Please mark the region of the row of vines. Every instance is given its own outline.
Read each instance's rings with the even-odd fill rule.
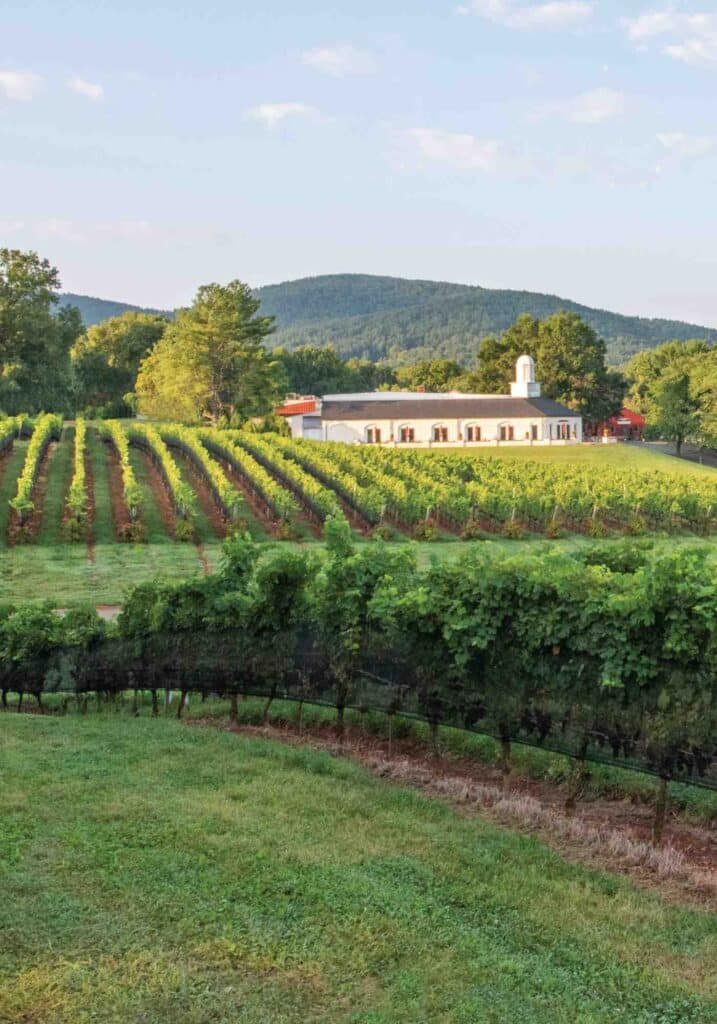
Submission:
[[[18,608],[0,621],[0,690],[35,694],[40,702],[46,692],[115,692],[127,689],[199,691],[236,697],[242,693],[334,705],[340,734],[346,707],[423,719],[434,730],[443,725],[489,734],[501,741],[504,770],[510,771],[511,743],[527,743],[573,756],[579,774],[592,762],[608,762],[655,773],[664,781],[678,779],[717,789],[717,591],[703,556],[692,549],[657,555],[634,542],[586,548],[574,558],[553,553],[508,558],[479,549],[460,562],[418,568],[410,545],[387,546],[380,542],[354,547],[346,521],[337,516],[327,521],[327,554],[322,560],[297,547],[269,550],[236,537],[226,543],[223,567],[215,577],[181,585],[158,580],[129,595],[117,624],[102,623],[90,608],[59,621],[48,608]]]
[[[314,532],[341,509],[347,509],[364,529],[397,528],[418,539],[434,540],[442,529],[467,540],[496,533],[518,538],[530,530],[551,537],[574,531],[600,538],[612,530],[630,534],[664,531],[714,532],[717,528],[717,478],[577,462],[555,463],[477,455],[460,451],[422,451],[310,441],[254,432],[112,420],[99,423],[100,434],[116,452],[122,481],[122,495],[129,514],[128,537],[140,539],[143,495],[131,462],[130,445],[144,448],[156,465],[177,517],[176,538],[190,538],[197,513],[197,495],[175,459],[179,451],[203,478],[224,518],[240,527],[246,510],[242,489],[274,524],[277,537],[301,537],[301,519],[312,520]],[[0,451],[22,433],[31,432],[25,463],[11,505],[22,524],[33,511],[33,491],[44,451],[63,428],[59,416],[45,415],[30,423],[22,416],[0,423]],[[74,471],[66,501],[68,520],[80,531],[87,517],[85,462],[87,424],[78,418],[75,431]]]

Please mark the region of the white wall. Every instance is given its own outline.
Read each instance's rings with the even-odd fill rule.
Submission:
[[[448,428],[448,445],[473,444],[464,440],[467,426],[474,424],[481,427],[481,441],[476,444],[486,445],[495,444],[500,437],[500,425],[512,425],[514,430],[514,441],[501,443],[530,443],[532,424],[537,426],[537,443],[558,442],[559,423],[569,424],[570,439],[582,440],[582,420],[578,418],[557,418],[490,420],[463,419],[425,420],[387,420],[383,419],[340,421],[323,421],[323,439],[348,443],[365,443],[368,427],[380,428],[382,444],[399,443],[401,425],[414,427],[416,444],[440,444],[433,441],[433,427],[439,424]],[[552,424],[552,439],[550,430]]]

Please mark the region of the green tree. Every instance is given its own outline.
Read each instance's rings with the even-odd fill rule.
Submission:
[[[141,362],[161,339],[168,324],[167,319],[159,315],[129,312],[110,318],[88,328],[77,340],[71,350],[77,408],[98,410],[105,416],[125,416],[130,410],[123,397],[133,390]]]
[[[464,373],[464,369],[455,360],[445,359],[434,359],[419,362],[413,365],[396,369],[396,378],[398,386],[403,389],[414,390],[422,388],[429,392],[446,392],[455,388],[458,380]]]
[[[176,321],[168,326],[163,337],[141,364],[136,385],[137,407],[141,413],[158,418],[194,422],[207,418],[216,424],[222,417],[235,423],[266,414],[281,397],[282,374],[265,349],[264,342],[273,329],[273,318],[257,316],[260,304],[246,284],[236,280],[225,286],[213,284],[200,287],[192,307],[179,312]]]
[[[649,414],[663,378],[677,376],[685,372],[691,376],[694,370],[704,364],[714,352],[706,342],[701,340],[678,341],[674,340],[639,353],[628,362],[624,371],[629,387],[628,400],[631,408],[645,415]]]
[[[59,279],[58,271],[35,253],[0,248],[0,406],[6,413],[36,412],[43,408],[70,411],[70,373],[69,350],[81,328],[79,313],[70,307],[62,307],[55,316],[54,308],[58,301]]]
[[[286,377],[286,393],[312,395],[373,390],[379,387],[393,384],[395,379],[394,372],[390,366],[356,358],[346,361],[339,356],[331,345],[320,347],[306,345],[291,351],[282,348],[274,349],[273,357],[281,367]]]
[[[685,440],[698,434],[700,425],[700,404],[691,392],[689,374],[683,373],[662,380],[657,389],[647,419],[648,425],[656,430],[662,438],[674,442],[678,457]]]
[[[606,348],[604,341],[575,313],[561,312],[539,321],[528,315],[520,316],[515,324],[500,337],[488,337],[481,342],[477,355],[477,369],[461,380],[461,387],[481,393],[507,393],[514,377],[516,361],[521,354],[531,355],[535,359],[537,379],[541,382],[543,395],[563,403],[589,420],[602,420],[619,411],[624,395],[624,382],[620,374],[608,370],[605,360]]]

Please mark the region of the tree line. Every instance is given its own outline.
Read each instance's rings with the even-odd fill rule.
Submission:
[[[539,319],[524,314],[503,334],[486,336],[476,345],[474,362],[469,367],[451,359],[432,357],[404,367],[359,358],[343,359],[332,346],[304,345],[290,351],[270,346],[275,319],[262,313],[258,297],[242,281],[201,286],[192,304],[170,320],[158,314],[129,312],[84,329],[76,309],[58,306],[59,277],[57,269],[35,253],[4,249],[0,251],[0,409],[7,414],[53,409],[70,414],[121,416],[137,411],[154,418],[238,425],[267,415],[289,394],[323,394],[384,389],[508,393],[517,357],[526,352],[534,357],[544,396],[565,404],[591,422],[601,422],[620,410],[627,394],[635,411],[645,412],[652,431],[677,441],[699,437],[703,443],[717,444],[717,359],[706,341],[672,342],[637,355],[621,373],[607,367],[605,342],[574,312],[564,311]]]

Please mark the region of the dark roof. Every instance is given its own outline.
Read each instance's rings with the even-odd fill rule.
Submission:
[[[496,419],[562,417],[579,415],[565,406],[547,398],[528,399],[505,396],[479,398],[475,397],[436,399],[392,399],[388,392],[385,399],[324,401],[321,412],[322,420],[363,420],[380,419],[405,420],[430,419],[434,421],[459,418]]]

